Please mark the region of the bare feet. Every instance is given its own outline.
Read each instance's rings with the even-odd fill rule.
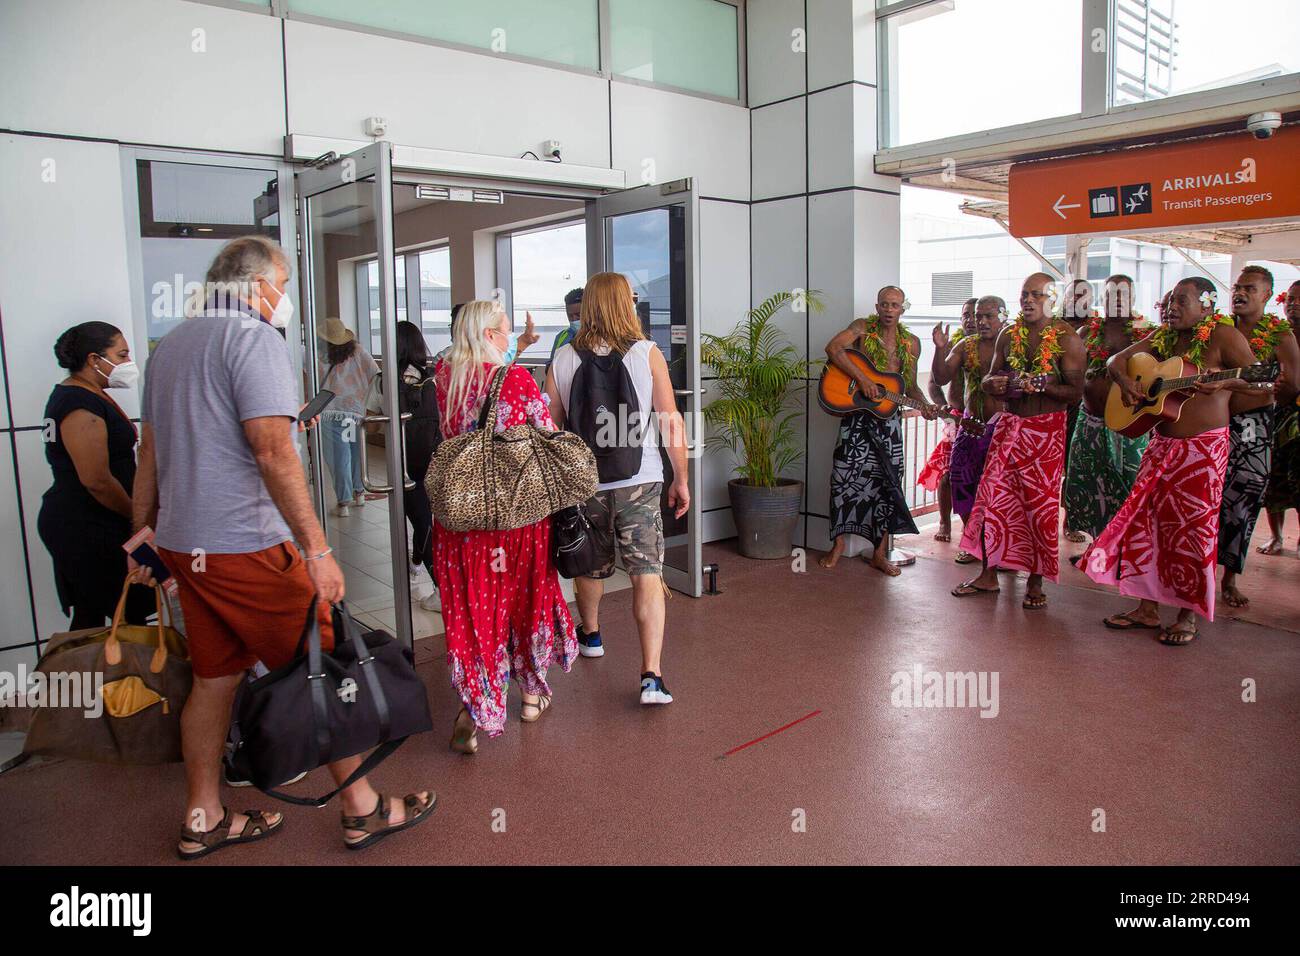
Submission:
[[[951,525],[941,524],[938,531],[934,534],[934,540],[938,542],[951,542]]]
[[[842,539],[837,537],[830,552],[818,559],[818,564],[825,569],[833,569],[841,558],[844,550],[844,544]]]
[[[1249,601],[1235,586],[1224,586],[1222,590],[1223,601],[1229,606],[1236,608],[1248,607]]]
[[[884,574],[891,577],[901,575],[901,570],[899,567],[888,560],[887,553],[882,549],[878,549],[867,562],[872,567]]]
[[[1272,537],[1265,543],[1257,547],[1257,553],[1264,555],[1279,555],[1283,553],[1284,549],[1284,543],[1279,537]]]

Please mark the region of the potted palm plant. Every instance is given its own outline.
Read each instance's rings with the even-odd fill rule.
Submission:
[[[747,557],[764,559],[789,558],[804,482],[782,476],[783,471],[804,456],[795,423],[803,414],[794,397],[806,387],[812,363],[799,357],[794,347],[774,323],[774,317],[782,308],[800,301],[819,313],[824,306],[818,293],[810,290],[796,298],[791,292],[776,292],[753,310],[727,335],[704,335],[701,350],[702,363],[714,370],[719,397],[705,408],[705,420],[710,432],[706,446],[729,449],[737,458],[736,477],[729,481],[728,490],[738,534],[740,553]]]

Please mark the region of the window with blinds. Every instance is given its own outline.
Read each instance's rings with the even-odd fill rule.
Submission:
[[[933,273],[931,280],[931,304],[936,307],[941,306],[960,305],[973,296],[973,271]]]

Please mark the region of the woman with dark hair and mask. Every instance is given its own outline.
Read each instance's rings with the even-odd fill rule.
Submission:
[[[135,474],[136,427],[106,389],[135,387],[140,374],[121,331],[109,323],[90,321],[68,329],[60,335],[53,349],[58,363],[70,374],[52,390],[43,415],[48,429],[44,450],[55,480],[43,497],[37,521],[38,533],[53,559],[57,593],[64,612],[71,616],[71,630],[102,626],[115,610],[127,572],[127,558],[122,546],[131,534],[131,491]],[[144,623],[154,604],[149,588],[131,587],[124,616],[129,623]]]
[[[418,565],[424,565],[434,583],[434,590],[418,602],[426,611],[441,611],[441,606],[433,564],[433,517],[425,486],[425,478],[434,453],[441,440],[440,423],[432,375],[434,362],[420,328],[410,321],[399,321],[396,326],[397,369],[400,381],[399,410],[412,416],[404,425],[405,451],[408,476],[416,487],[403,490],[405,513],[412,526],[411,562],[413,578]]]

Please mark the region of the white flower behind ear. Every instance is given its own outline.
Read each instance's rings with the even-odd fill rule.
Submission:
[[[905,299],[902,304],[902,311],[906,312],[906,311],[910,310],[911,306],[910,300]]]
[[[1212,307],[1216,298],[1214,293],[1209,291],[1203,291],[1200,295],[1199,299],[1203,307],[1207,309]]]

